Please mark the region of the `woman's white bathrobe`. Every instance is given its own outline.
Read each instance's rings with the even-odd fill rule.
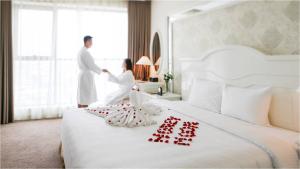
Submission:
[[[119,85],[119,90],[111,94],[107,97],[107,101],[106,103],[110,105],[112,104],[116,104],[122,101],[124,98],[128,97],[131,90],[134,85],[134,77],[132,72],[133,71],[127,70],[117,77],[111,74],[109,74],[109,81],[116,83]]]
[[[78,78],[78,82],[77,99],[78,104],[84,105],[88,105],[92,103],[97,101],[97,95],[95,83],[94,78],[94,73],[100,74],[102,70],[96,65],[94,60],[90,53],[89,52],[86,47],[83,47],[79,52],[77,60],[78,60],[79,69],[80,69]]]

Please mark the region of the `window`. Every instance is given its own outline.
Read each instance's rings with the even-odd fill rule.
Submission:
[[[19,24],[18,35],[19,45],[17,57],[33,58],[31,57],[50,57],[51,55],[52,40],[53,18],[53,12],[46,10],[37,10],[23,9],[19,9],[19,21],[18,26]]]
[[[124,58],[127,58],[127,11],[97,10],[84,8],[80,9],[76,8],[56,7],[17,6],[14,10],[14,29],[17,33],[14,36],[15,55],[14,58],[14,76],[15,84],[14,88],[15,94],[16,119],[34,118],[32,112],[39,112],[39,117],[43,115],[44,109],[54,108],[71,107],[76,106],[77,102],[77,78],[78,74],[77,53],[83,45],[83,35],[89,35],[93,36],[93,46],[90,51],[98,65],[103,68],[108,68],[112,73],[117,74],[121,73],[121,65]],[[103,101],[107,95],[117,88],[107,81],[105,75],[95,76],[97,87],[99,100]]]

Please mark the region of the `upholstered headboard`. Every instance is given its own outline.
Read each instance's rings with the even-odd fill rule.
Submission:
[[[278,55],[268,56],[252,48],[241,46],[225,46],[209,51],[198,58],[187,58],[181,59],[181,78],[182,80],[181,89],[183,100],[188,98],[193,79],[197,78],[206,79],[239,86],[260,85],[269,85],[273,87],[273,94],[271,106],[269,114],[269,118],[272,125],[279,127],[296,131],[300,131],[300,121],[299,98],[300,94],[299,87],[299,55]]]

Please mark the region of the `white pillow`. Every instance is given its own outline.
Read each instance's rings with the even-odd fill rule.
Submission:
[[[300,104],[299,106],[300,100],[300,92],[299,92],[294,89],[290,89],[277,87],[278,88],[272,88],[272,100],[270,106],[269,116],[270,124],[274,126],[298,132],[300,132]]]
[[[271,87],[262,87],[256,86],[245,88],[236,87],[232,86],[226,85],[223,90],[222,102],[221,109],[221,113],[227,115],[246,121],[254,124],[263,125],[269,125],[268,113],[270,105],[271,97]]]
[[[222,86],[220,83],[207,80],[198,79],[194,79],[191,89],[190,94],[187,102],[194,106],[218,113],[220,113],[222,97]]]

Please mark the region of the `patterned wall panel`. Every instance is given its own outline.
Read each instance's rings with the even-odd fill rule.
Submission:
[[[176,79],[174,88],[176,92],[180,92],[180,65],[178,62],[178,58],[185,57],[198,57],[206,51],[215,47],[222,45],[227,45],[238,44],[252,47],[262,52],[270,55],[287,54],[299,54],[299,47],[300,43],[299,36],[299,21],[300,1],[274,1],[266,0],[264,1],[249,1],[240,3],[229,7],[217,9],[206,13],[196,15],[174,22],[173,37],[174,71]]]

